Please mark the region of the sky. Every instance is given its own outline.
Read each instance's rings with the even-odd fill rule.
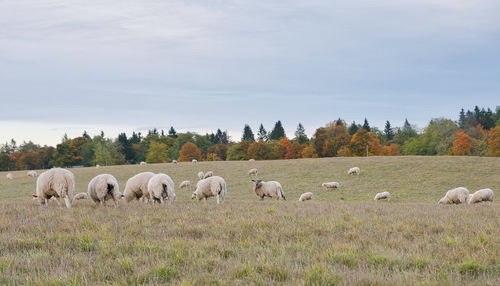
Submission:
[[[405,118],[422,129],[433,118],[444,117],[456,120],[461,108],[470,109],[477,105],[494,109],[500,102],[500,0],[355,0],[345,1],[323,0],[254,0],[250,1],[232,0],[143,0],[139,1],[121,0],[0,0],[0,142],[30,140],[40,144],[57,145],[65,133],[70,137],[80,136],[86,129],[90,135],[98,135],[102,129],[106,135],[114,137],[120,132],[144,131],[152,128],[167,129],[172,125],[177,131],[214,132],[219,128],[228,131],[233,140],[239,140],[245,123],[256,133],[261,122],[269,131],[277,120],[281,120],[288,136],[292,137],[299,121],[304,125],[309,136],[319,127],[337,118],[363,123],[365,116],[372,126],[383,127],[387,119],[395,126],[401,126]]]

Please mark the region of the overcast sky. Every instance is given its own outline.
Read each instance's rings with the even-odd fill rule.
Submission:
[[[310,136],[317,128],[339,117],[349,122],[362,122],[366,116],[372,125],[382,127],[386,119],[396,126],[401,126],[405,118],[422,128],[434,117],[456,118],[461,107],[472,109],[476,105],[494,108],[500,103],[500,0],[352,0],[348,1],[318,0],[223,0],[186,0],[178,1],[156,0],[85,0],[0,0],[0,143],[13,138],[18,141],[31,140],[37,143],[55,145],[65,133],[74,138],[86,130],[93,135],[102,130],[109,136],[116,136],[119,131],[131,132],[150,128],[167,129],[172,125],[179,131],[212,132],[219,128],[228,130],[233,139],[239,140],[244,124],[248,122],[256,134],[260,122],[269,130],[278,119],[282,121],[291,138],[298,122],[302,122]]]

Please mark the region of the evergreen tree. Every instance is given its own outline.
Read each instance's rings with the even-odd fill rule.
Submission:
[[[301,123],[299,122],[297,129],[295,133],[295,139],[298,143],[303,144],[308,142],[308,138],[305,132],[305,129]]]
[[[403,127],[404,129],[407,128],[405,129],[411,128],[411,125],[407,119],[408,118],[405,118],[405,122]]]
[[[85,139],[90,139],[92,138],[88,135],[87,131],[84,130],[83,135],[82,133],[82,137],[87,138]]]
[[[266,142],[267,140],[268,142],[268,136],[267,132],[262,123],[261,122],[257,136],[258,136],[258,140],[261,141],[261,140]]]
[[[270,134],[269,139],[272,140],[279,140],[285,137],[286,137],[285,131],[282,125],[281,121],[276,122],[276,123],[274,128]]]
[[[226,131],[222,132],[222,133],[220,137],[220,143],[223,144],[229,144],[229,137],[227,133],[227,131]]]
[[[461,129],[465,129],[466,125],[466,121],[465,112],[463,108],[462,108],[459,115],[459,120],[458,124]]]
[[[362,128],[367,131],[370,132],[371,130],[370,126],[366,118],[365,117],[364,123]]]
[[[221,143],[221,139],[223,135],[221,130],[219,129],[218,128],[214,138],[213,143],[213,144],[217,144]]]
[[[387,140],[392,140],[394,137],[394,132],[389,121],[387,119],[385,126],[384,132],[386,136]]]
[[[170,129],[169,128],[168,136],[172,138],[176,138],[178,137],[177,133],[173,127],[172,125]]]
[[[252,130],[249,125],[246,124],[243,131],[242,141],[255,142],[255,138]]]
[[[359,129],[358,125],[357,125],[354,120],[348,129],[348,131],[350,135],[354,135]]]

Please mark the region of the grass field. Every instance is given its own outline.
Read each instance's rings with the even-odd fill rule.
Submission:
[[[15,180],[7,181],[4,172],[0,173],[0,284],[74,285],[85,284],[181,284],[185,285],[214,284],[307,284],[311,285],[366,284],[500,285],[500,203],[475,205],[439,206],[435,203],[451,188],[463,186],[472,191],[488,187],[500,195],[500,159],[472,157],[372,157],[368,158],[340,158],[245,162],[209,162],[169,164],[72,169],[76,179],[76,192],[84,192],[90,179],[101,173],[110,173],[118,179],[122,189],[130,176],[142,171],[162,172],[170,175],[177,185],[183,180],[191,180],[192,186],[188,191],[176,189],[177,199],[173,205],[155,206],[138,203],[122,203],[117,210],[110,206],[96,209],[90,201],[75,201],[72,209],[59,208],[53,201],[49,208],[41,208],[30,198],[35,188],[35,179],[26,176],[26,172],[13,172]],[[216,206],[213,198],[207,204],[190,200],[197,172],[209,170],[225,178],[228,184],[228,194],[224,205]],[[288,201],[265,200],[261,202],[253,192],[247,171],[254,166],[259,169],[259,179],[281,181]],[[319,186],[324,181],[340,181],[341,189],[337,191],[326,191]],[[390,191],[392,198],[390,202],[373,202],[373,196],[380,191]],[[297,202],[299,195],[307,191],[314,192],[315,200],[304,203]],[[361,168],[361,176],[347,176],[347,170],[355,165]]]

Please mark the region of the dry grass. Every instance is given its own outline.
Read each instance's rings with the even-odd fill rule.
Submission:
[[[27,177],[25,172],[14,172],[16,179],[6,182],[5,173],[0,173],[0,284],[184,284],[299,284],[320,285],[343,284],[419,284],[452,285],[463,284],[500,285],[500,203],[467,206],[436,206],[437,201],[450,187],[463,186],[473,190],[490,186],[497,194],[500,189],[500,160],[492,158],[448,157],[421,157],[375,158],[343,158],[255,162],[207,162],[178,164],[74,169],[78,192],[86,191],[86,185],[93,176],[106,172],[115,175],[123,188],[127,178],[142,170],[168,173],[177,184],[185,179],[196,182],[196,172],[211,170],[227,179],[228,195],[224,206],[216,206],[213,199],[206,204],[189,200],[190,191],[176,190],[178,196],[174,205],[158,206],[122,203],[119,208],[95,208],[90,201],[76,201],[72,210],[57,207],[53,202],[50,208],[40,208],[28,197],[34,191],[34,179]],[[259,168],[259,178],[280,180],[288,198],[287,202],[271,200],[260,202],[252,191],[246,172],[252,167]],[[319,185],[325,181],[340,181],[341,191],[324,191]],[[391,202],[373,202],[374,193],[389,190],[392,196]],[[304,203],[297,202],[298,196],[305,191],[315,192],[315,200]],[[347,169],[355,165],[361,168],[361,176],[346,176]]]

